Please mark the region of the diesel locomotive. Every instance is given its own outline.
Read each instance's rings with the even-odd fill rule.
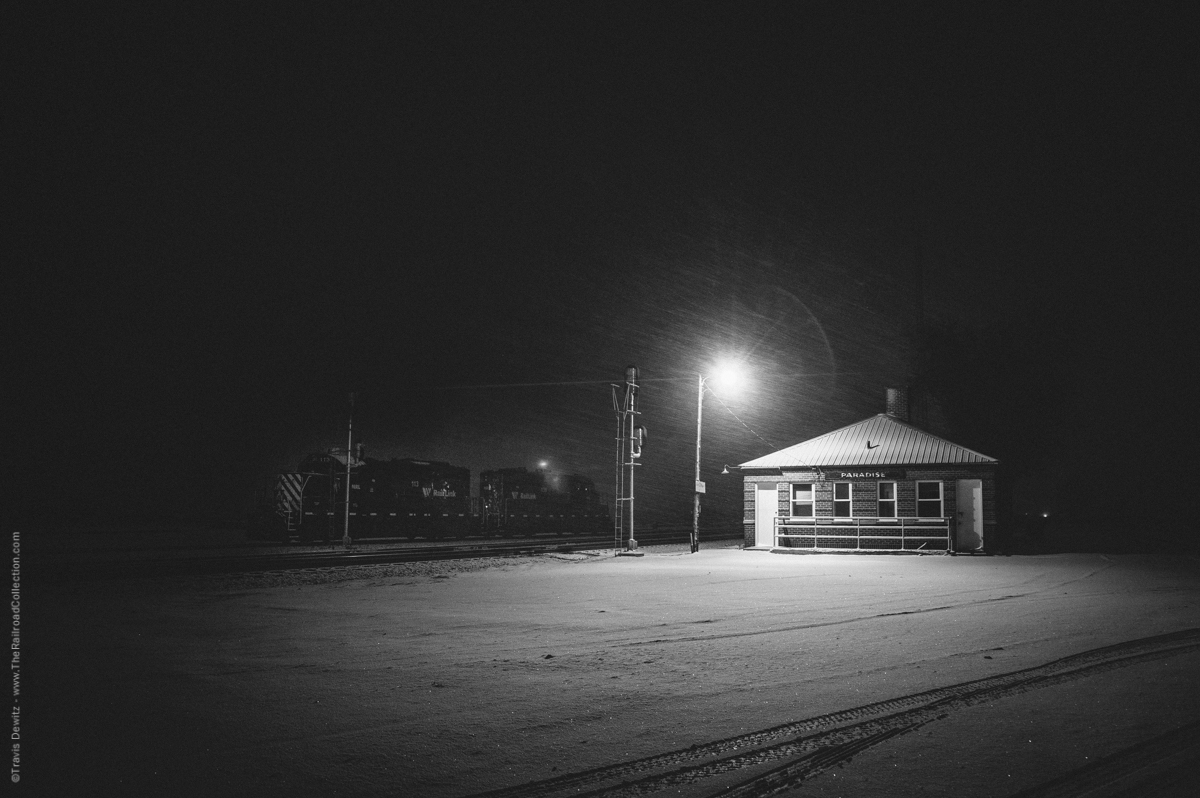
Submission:
[[[471,496],[471,470],[443,462],[403,459],[379,460],[360,455],[350,455],[349,534],[354,539],[387,538],[460,538],[475,535],[511,536],[521,534],[597,534],[611,527],[610,512],[588,477],[514,468],[485,471],[480,475],[478,496]],[[296,471],[278,474],[259,492],[248,528],[249,536],[257,539],[311,542],[340,541],[345,531],[347,459],[345,453],[312,454],[303,459]]]
[[[563,475],[550,473],[543,470],[529,471],[524,468],[509,468],[481,472],[479,480],[480,525],[485,533],[492,532],[503,535],[548,533],[563,534],[568,532],[598,534],[609,530],[612,522],[607,506],[600,498],[591,479],[578,475]]]

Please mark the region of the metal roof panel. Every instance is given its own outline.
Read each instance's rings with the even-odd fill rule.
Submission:
[[[996,459],[950,442],[912,426],[888,414],[881,414],[741,464],[741,468],[826,467],[838,466],[996,463]]]

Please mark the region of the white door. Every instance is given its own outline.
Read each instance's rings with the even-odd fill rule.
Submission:
[[[775,543],[774,534],[774,522],[778,509],[778,493],[775,483],[757,483],[756,488],[755,515],[755,547],[774,547]]]
[[[956,551],[977,551],[983,549],[983,528],[982,483],[979,479],[957,480],[957,518]]]

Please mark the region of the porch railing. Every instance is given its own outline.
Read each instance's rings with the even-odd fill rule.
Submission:
[[[774,522],[774,547],[816,550],[900,550],[953,551],[951,518],[904,517],[890,518],[775,517]]]

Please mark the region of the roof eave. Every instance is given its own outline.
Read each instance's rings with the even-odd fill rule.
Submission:
[[[996,466],[1001,462],[995,458],[980,462],[947,462],[925,463],[900,462],[894,463],[872,463],[868,464],[842,463],[823,465],[784,464],[773,466],[737,466],[744,473],[780,473],[784,471],[864,470],[902,469],[949,469],[965,467],[973,467]]]

